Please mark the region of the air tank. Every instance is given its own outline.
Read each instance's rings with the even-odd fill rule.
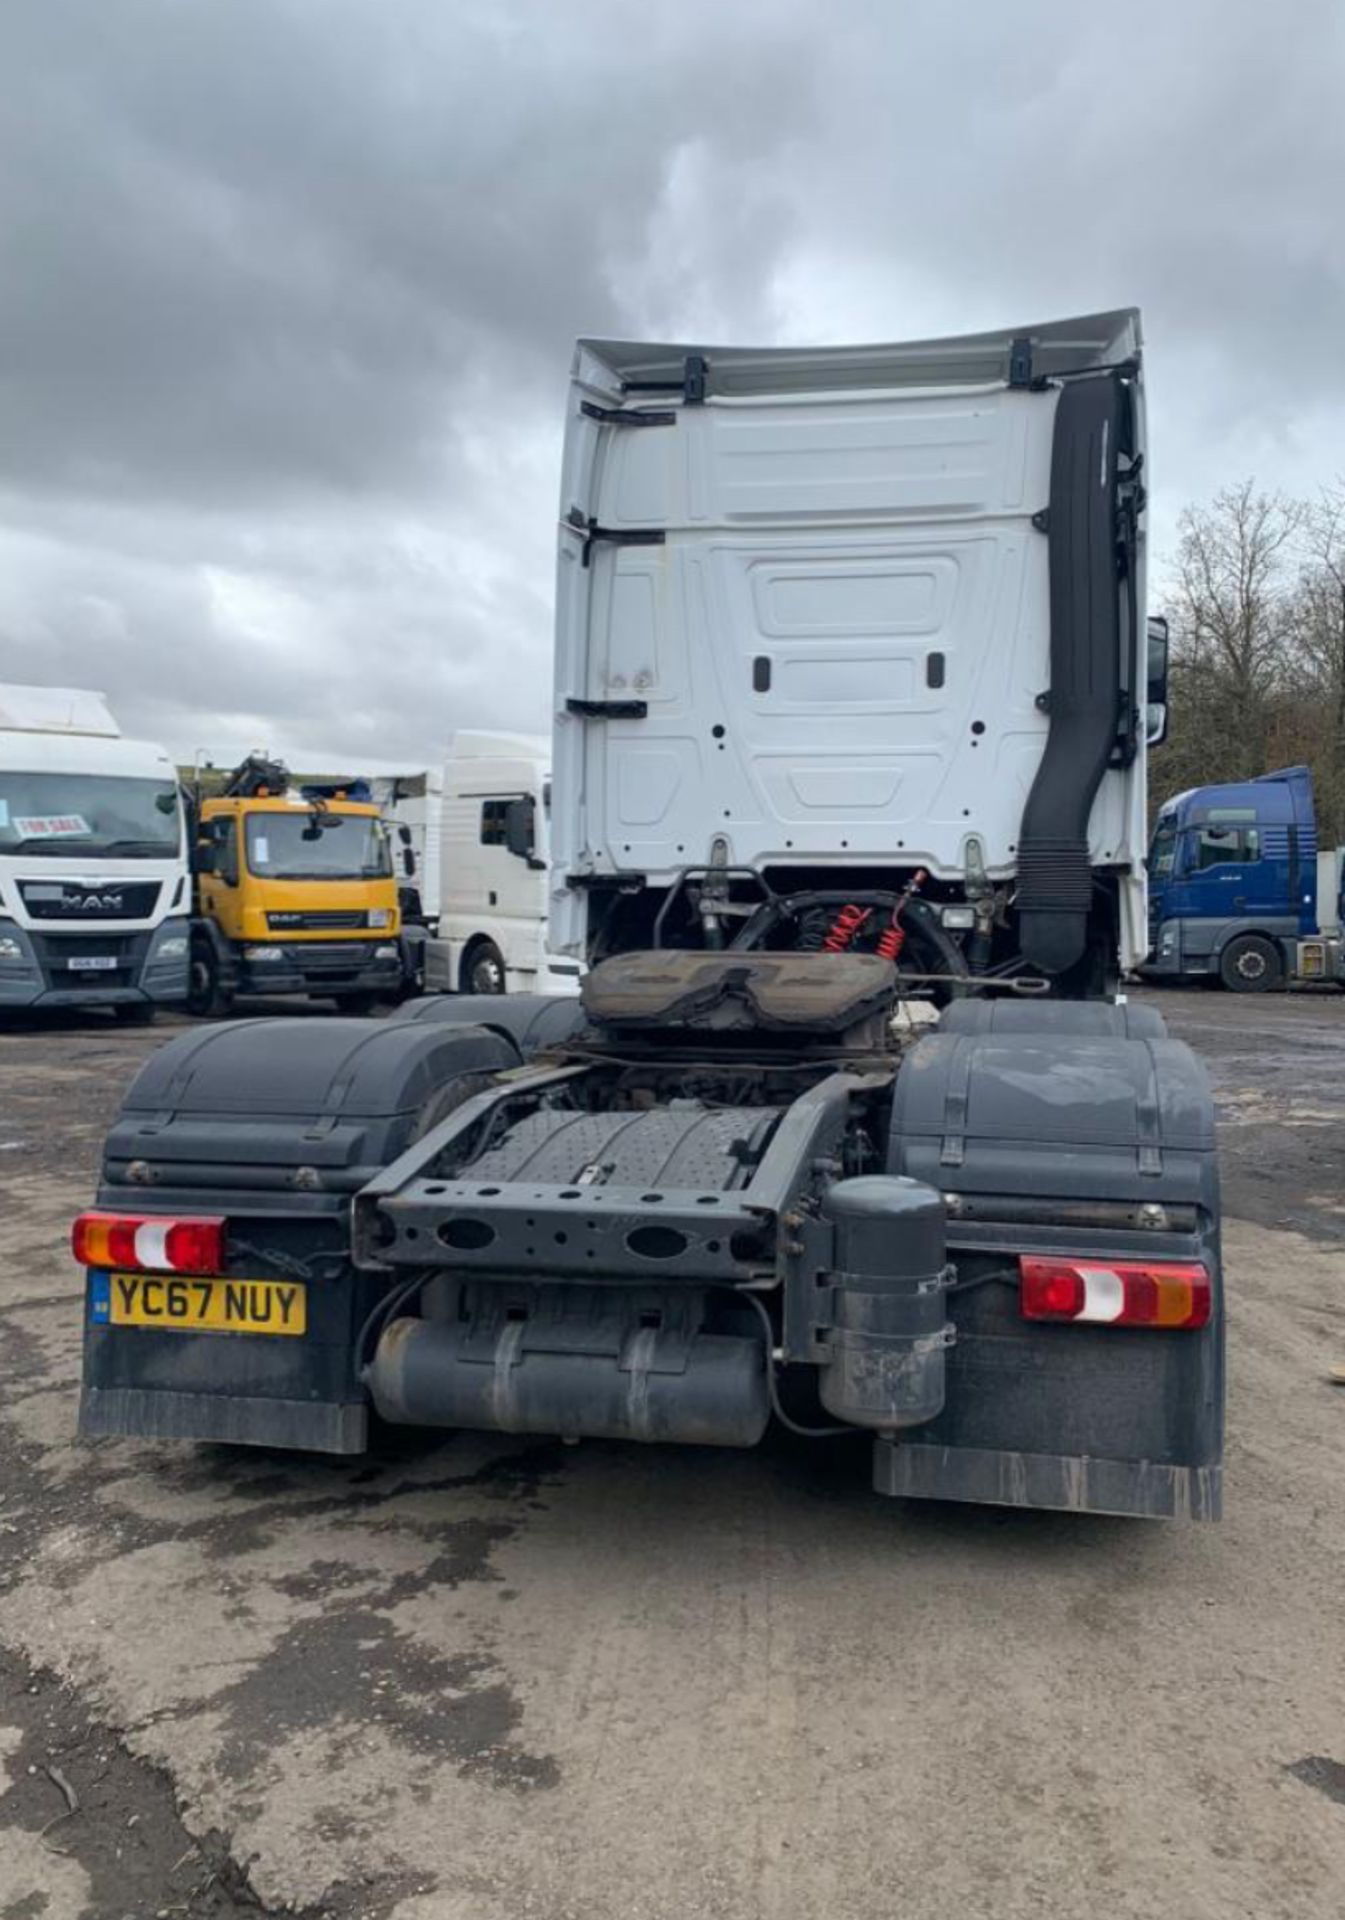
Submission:
[[[828,1336],[829,1357],[820,1371],[819,1388],[822,1403],[838,1420],[886,1433],[928,1422],[942,1410],[945,1393],[945,1352],[954,1335],[946,1316],[946,1291],[951,1275],[945,1256],[945,1214],[941,1197],[933,1188],[905,1176],[865,1176],[839,1181],[826,1195],[822,1212],[833,1228],[833,1323]]]

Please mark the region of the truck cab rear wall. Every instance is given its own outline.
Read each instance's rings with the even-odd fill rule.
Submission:
[[[1114,875],[1125,961],[1143,958],[1145,798],[1136,730],[1147,662],[1142,542],[1132,540],[1119,585],[1116,535],[1143,507],[1134,485],[1144,446],[1139,314],[1121,310],[994,336],[848,349],[762,350],[583,340],[576,347],[566,426],[558,538],[551,940],[556,951],[587,960],[609,903],[598,890],[623,874],[653,893],[672,886],[686,865],[719,861],[759,872],[830,867],[890,871],[895,859],[955,887],[977,866],[993,881],[1027,880],[1034,914],[1079,918],[1090,906],[1090,866]],[[700,397],[649,393],[645,369],[699,362],[705,379]],[[1043,957],[1059,970],[1065,948],[1043,939]],[[658,409],[658,422],[631,431],[644,409]],[[1023,802],[1043,777],[1030,819]]]

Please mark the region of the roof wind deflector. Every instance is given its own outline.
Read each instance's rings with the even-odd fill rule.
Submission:
[[[1060,389],[1054,428],[1049,509],[1050,690],[1045,703],[1051,720],[1043,757],[1023,814],[1018,857],[1020,932],[1023,957],[1049,975],[1063,974],[1084,956],[1092,891],[1088,830],[1091,808],[1116,739],[1121,674],[1121,598],[1118,588],[1118,461],[1128,423],[1127,393],[1122,378],[1070,381]]]
[[[706,398],[706,385],[709,368],[706,357],[699,353],[688,353],[684,359],[681,379],[676,381],[653,379],[626,379],[621,382],[623,395],[639,393],[680,392],[685,405],[702,405]]]
[[[732,402],[797,395],[885,392],[923,386],[1004,386],[1009,379],[1033,389],[1137,362],[1141,346],[1140,314],[1132,308],[1118,310],[941,339],[822,347],[744,347],[585,338],[577,342],[575,377],[586,396],[614,405],[633,396],[665,395],[694,407],[700,401]]]

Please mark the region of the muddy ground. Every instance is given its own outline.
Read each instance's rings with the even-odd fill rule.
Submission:
[[[357,1463],[140,1443],[72,1444],[82,1295],[64,1246],[69,1217],[89,1197],[102,1131],[136,1062],[167,1034],[38,1022],[0,1038],[0,1920],[292,1912],[402,1920],[1027,1920],[1228,1920],[1327,1915],[1345,1910],[1345,1393],[1327,1375],[1345,1355],[1345,997],[1245,999],[1197,991],[1152,996],[1211,1064],[1222,1116],[1231,1320],[1227,1518],[1201,1528],[882,1502],[866,1491],[864,1447],[771,1444],[751,1455],[522,1444],[483,1437],[417,1442]]]

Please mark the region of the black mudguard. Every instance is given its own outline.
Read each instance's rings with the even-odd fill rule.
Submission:
[[[120,1212],[222,1214],[228,1219],[228,1274],[239,1279],[300,1279],[307,1288],[308,1330],[302,1337],[170,1331],[99,1323],[105,1276],[89,1272],[79,1425],[84,1436],[130,1434],[352,1453],[366,1445],[367,1395],[355,1372],[353,1342],[388,1279],[355,1271],[349,1258],[352,1195],[397,1157],[444,1105],[455,1083],[473,1087],[491,1073],[518,1065],[520,1052],[504,1035],[473,1027],[346,1019],[266,1020],[214,1025],[182,1034],[152,1055],[133,1082],[107,1140],[98,1206]]]
[[[946,1196],[949,1250],[962,1276],[998,1269],[1008,1279],[955,1289],[949,1297],[957,1341],[948,1353],[947,1398],[942,1414],[907,1440],[877,1444],[875,1475],[881,1490],[900,1495],[1115,1513],[1216,1518],[1220,1510],[1224,1396],[1224,1323],[1213,1105],[1204,1069],[1188,1047],[1165,1036],[1160,1018],[1148,1008],[1023,1003],[959,1007],[911,1053],[897,1081],[888,1169],[931,1183]],[[1215,1310],[1205,1329],[1177,1331],[1033,1323],[1021,1317],[1015,1280],[1018,1255],[1035,1252],[1110,1258],[1203,1259],[1211,1273]]]
[[[475,1026],[507,1037],[525,1059],[550,1047],[562,1045],[585,1024],[585,1013],[578,996],[531,994],[507,994],[499,995],[429,995],[404,1005],[393,1017],[400,1023],[407,1021],[423,1026]]]

